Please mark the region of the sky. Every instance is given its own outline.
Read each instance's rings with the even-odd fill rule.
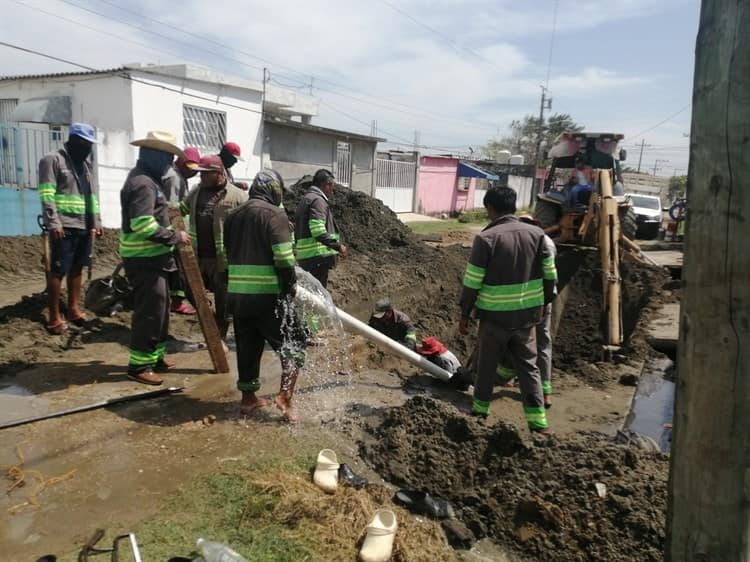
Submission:
[[[475,151],[489,140],[506,134],[510,121],[539,111],[541,86],[547,85],[553,112],[567,113],[589,130],[625,133],[629,166],[638,166],[641,141],[645,141],[641,168],[664,176],[687,173],[695,42],[700,0],[432,0],[182,0],[178,2],[163,0],[0,0],[0,39],[95,68],[110,68],[133,62],[202,64],[225,73],[261,80],[263,66],[269,69],[271,83],[310,92],[322,101],[314,124],[368,134],[375,119],[378,136],[388,138],[390,147],[410,148],[416,133],[423,152],[443,153]],[[71,71],[74,67],[0,46],[0,75]]]

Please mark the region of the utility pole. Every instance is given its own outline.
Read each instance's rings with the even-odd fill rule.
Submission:
[[[640,147],[640,153],[638,163],[637,172],[640,173],[641,171],[641,167],[644,149],[644,148],[648,146],[650,147],[652,145],[646,145],[645,140],[643,138]]]
[[[668,163],[669,161],[670,160],[662,159],[656,159],[654,163],[653,174],[654,175],[656,175],[657,170],[658,170],[662,169],[658,167],[660,163]]]
[[[703,0],[696,49],[688,190],[688,211],[678,352],[674,426],[669,488],[666,551],[667,562],[722,561],[750,561],[750,348],[750,263],[746,248],[750,233],[750,200],[745,189],[750,170],[746,141],[750,125],[750,104],[745,93],[746,70],[750,67],[750,44],[745,35],[750,27],[750,13],[747,0]]]
[[[414,137],[413,148],[414,152],[418,151],[420,147],[420,131],[415,129],[414,133]]]
[[[371,136],[373,137],[377,137],[378,130],[377,121],[378,120],[372,120],[371,127]]]
[[[263,170],[264,160],[264,153],[266,149],[265,134],[265,122],[266,110],[265,106],[267,93],[267,81],[270,77],[268,69],[264,67],[263,70],[261,111],[261,124],[260,122],[261,137],[263,140],[261,144],[260,159],[260,169]]]
[[[540,106],[539,123],[537,135],[537,141],[535,151],[534,174],[536,189],[532,192],[531,199],[529,202],[529,206],[533,206],[535,202],[535,193],[541,191],[541,187],[536,180],[537,171],[541,164],[541,145],[545,128],[544,113],[545,109],[551,109],[552,99],[546,97],[547,89],[545,86],[540,86],[542,92]]]
[[[314,76],[311,76],[310,78],[309,91],[309,95],[312,96],[313,94]]]

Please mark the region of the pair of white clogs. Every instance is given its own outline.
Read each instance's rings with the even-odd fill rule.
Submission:
[[[380,509],[375,512],[372,519],[366,528],[366,535],[359,553],[359,557],[362,562],[387,562],[391,558],[395,536],[398,525],[395,514],[389,509]],[[324,449],[318,454],[316,467],[314,472],[313,481],[318,487],[328,493],[334,493],[338,486],[338,478],[339,464],[336,453],[329,449]]]

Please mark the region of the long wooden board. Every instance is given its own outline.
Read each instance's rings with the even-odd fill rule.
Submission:
[[[200,271],[197,258],[191,245],[177,245],[176,257],[195,301],[195,306],[200,324],[214,368],[217,373],[228,373],[230,370],[220,333],[206,295],[206,291]],[[183,218],[178,208],[170,208],[171,225],[177,230],[186,230]]]

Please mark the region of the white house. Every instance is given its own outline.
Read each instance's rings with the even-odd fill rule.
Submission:
[[[109,70],[6,77],[0,79],[0,187],[36,187],[36,164],[43,154],[53,149],[63,141],[68,123],[87,122],[97,127],[99,141],[95,155],[95,172],[99,181],[103,223],[107,227],[120,227],[119,192],[128,171],[136,161],[137,149],[128,143],[132,140],[142,137],[150,130],[164,130],[175,134],[181,146],[196,146],[202,153],[216,153],[227,139],[239,144],[245,161],[237,163],[232,170],[237,179],[252,178],[263,164],[263,116],[273,115],[308,123],[318,112],[318,101],[312,97],[266,84],[252,80],[220,74],[206,68],[183,64],[164,66],[135,64]]]

